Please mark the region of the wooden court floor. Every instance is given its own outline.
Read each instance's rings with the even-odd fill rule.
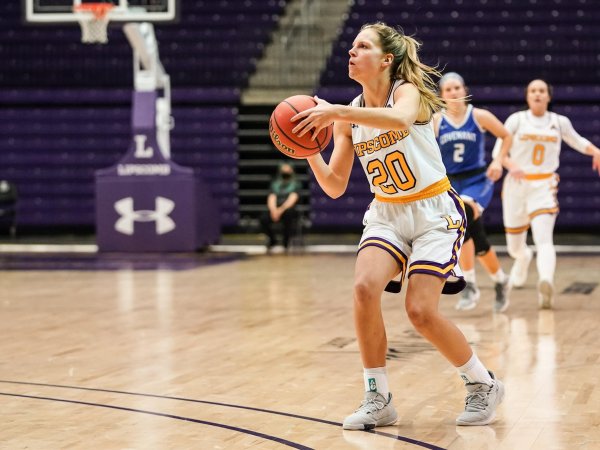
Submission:
[[[459,428],[453,424],[463,405],[464,391],[456,371],[412,330],[403,308],[403,295],[384,294],[384,307],[390,348],[388,366],[390,381],[400,419],[395,426],[378,429],[377,433],[342,431],[341,420],[358,406],[362,396],[362,369],[353,330],[351,306],[354,257],[350,255],[255,256],[221,264],[180,271],[0,271],[0,449],[440,449],[504,449],[509,450],[600,449],[600,286],[585,294],[600,277],[600,256],[559,256],[556,287],[559,293],[554,311],[538,311],[535,293],[535,271],[532,265],[526,288],[512,292],[511,306],[505,314],[492,314],[492,282],[478,270],[483,296],[477,309],[466,313],[453,310],[455,298],[444,296],[441,309],[456,321],[483,360],[506,384],[506,397],[493,426]],[[506,271],[510,261],[502,259]]]

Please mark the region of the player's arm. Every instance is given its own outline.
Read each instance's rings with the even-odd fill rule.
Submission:
[[[508,171],[510,175],[517,179],[522,179],[525,175],[523,171],[512,159],[510,155],[510,147],[513,145],[511,140],[511,146],[508,147],[507,153],[502,160],[502,164]],[[518,113],[514,113],[508,117],[504,125],[511,136],[514,136],[517,131],[519,123]],[[492,156],[495,160],[503,147],[503,139],[498,138],[492,152]]]
[[[559,123],[563,140],[571,147],[583,154],[592,156],[592,164],[593,170],[598,172],[600,176],[600,149],[593,144],[591,142],[580,135],[575,131],[570,120],[564,116],[559,116]]]
[[[418,118],[429,120],[429,113],[421,113],[423,117],[419,117],[420,107],[420,93],[413,84],[403,84],[394,91],[394,104],[392,108],[378,107],[359,107],[340,105],[334,105],[316,97],[317,106],[303,111],[291,118],[291,121],[297,123],[292,132],[301,136],[312,130],[313,140],[319,133],[323,129],[333,122],[343,122],[361,125],[366,127],[390,130],[407,130]]]
[[[489,111],[483,109],[475,108],[473,112],[474,117],[478,124],[485,130],[493,134],[497,139],[501,139],[500,149],[494,157],[487,170],[487,176],[493,181],[497,181],[502,175],[502,169],[504,161],[508,155],[513,139],[512,135],[499,119]]]
[[[433,121],[434,131],[436,139],[439,137],[439,130],[441,122],[442,117],[442,113],[438,111],[433,116]]]
[[[335,122],[333,131],[334,141],[334,148],[328,165],[320,153],[307,158],[307,160],[319,184],[325,193],[333,198],[338,198],[345,192],[349,180],[354,159],[354,150],[351,132],[351,124],[343,122]]]

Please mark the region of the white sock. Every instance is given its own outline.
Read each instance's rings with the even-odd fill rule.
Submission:
[[[552,243],[545,243],[537,246],[537,253],[536,262],[540,281],[541,280],[546,280],[552,283],[553,282],[556,264],[556,252],[554,247]]]
[[[365,391],[375,391],[379,393],[387,400],[389,393],[389,388],[386,370],[386,367],[381,367],[377,368],[364,368],[363,374],[364,378]]]
[[[471,283],[475,284],[476,282],[476,278],[475,269],[470,269],[472,270],[463,270],[463,274],[465,281]]]
[[[465,383],[484,383],[491,386],[494,383],[489,373],[485,367],[478,358],[474,352],[471,357],[463,366],[457,367],[458,372]]]
[[[496,283],[503,283],[505,282],[507,277],[505,273],[503,271],[501,267],[496,273],[492,274],[490,274],[491,279]]]

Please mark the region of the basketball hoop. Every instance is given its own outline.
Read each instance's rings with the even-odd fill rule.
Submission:
[[[113,9],[114,5],[111,3],[82,3],[74,7],[74,12],[78,17],[82,32],[82,37],[81,41],[84,43],[108,43],[107,28],[109,21],[108,13]]]

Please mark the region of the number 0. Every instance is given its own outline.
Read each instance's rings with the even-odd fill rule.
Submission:
[[[543,163],[545,150],[545,146],[541,144],[536,144],[533,150],[533,152],[532,161],[534,165],[540,165]]]

